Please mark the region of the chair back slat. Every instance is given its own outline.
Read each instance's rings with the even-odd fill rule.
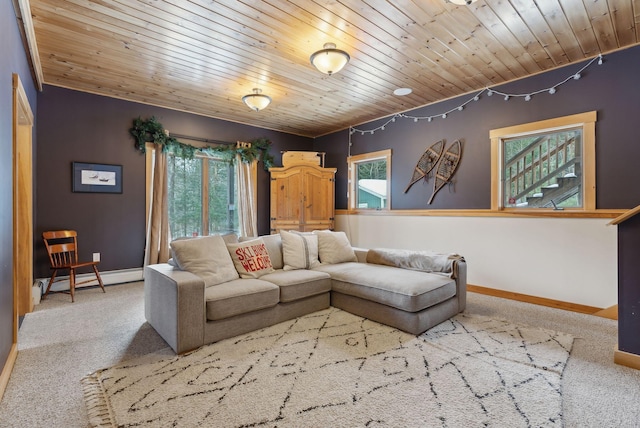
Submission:
[[[56,231],[49,231],[43,232],[43,238],[48,240],[66,238],[77,237],[77,232],[73,230],[58,230]]]
[[[77,243],[77,232],[70,230],[62,230],[60,231],[53,231],[43,232],[42,236],[49,256],[50,262],[52,268],[58,268],[71,265],[78,262]]]

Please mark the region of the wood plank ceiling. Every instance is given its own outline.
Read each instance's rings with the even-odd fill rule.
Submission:
[[[44,83],[313,137],[434,102],[586,59],[639,43],[640,0],[480,0],[469,6],[457,6],[444,0],[265,0],[30,0],[30,7]],[[319,73],[309,62],[310,55],[329,41],[351,54],[351,60],[342,71],[331,76]],[[259,112],[250,111],[240,100],[254,88],[259,88],[273,99],[271,106]],[[414,91],[408,96],[392,95],[395,88],[408,87]]]

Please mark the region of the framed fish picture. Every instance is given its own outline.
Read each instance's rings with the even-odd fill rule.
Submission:
[[[97,193],[122,193],[122,165],[101,164],[77,162],[72,162],[72,192]]]

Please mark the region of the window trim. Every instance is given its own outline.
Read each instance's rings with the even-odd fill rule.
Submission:
[[[539,208],[525,208],[505,207],[502,196],[503,190],[502,169],[503,145],[502,140],[536,133],[552,132],[570,128],[582,127],[582,149],[583,207],[570,208],[566,210],[585,211],[591,211],[596,209],[595,153],[595,123],[597,119],[597,111],[592,111],[583,113],[502,128],[490,131],[491,147],[491,211],[512,211],[517,212],[528,211],[533,212],[542,210]]]
[[[350,210],[368,210],[387,211],[391,210],[391,160],[392,150],[389,149],[379,151],[360,154],[347,157],[348,173],[348,205]],[[377,160],[385,160],[387,164],[386,171],[386,182],[387,202],[385,208],[360,208],[356,207],[356,175],[357,169],[355,166],[360,163],[375,161]]]

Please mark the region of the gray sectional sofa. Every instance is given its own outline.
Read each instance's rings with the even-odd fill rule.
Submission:
[[[169,263],[146,266],[144,272],[145,317],[176,353],[184,353],[206,344],[262,328],[333,306],[355,314],[417,335],[464,310],[466,303],[466,261],[457,255],[438,255],[421,251],[367,250],[352,248],[343,232],[317,231],[312,234],[301,234],[283,231],[279,234],[235,242],[233,238],[217,236],[172,242],[173,259]]]

